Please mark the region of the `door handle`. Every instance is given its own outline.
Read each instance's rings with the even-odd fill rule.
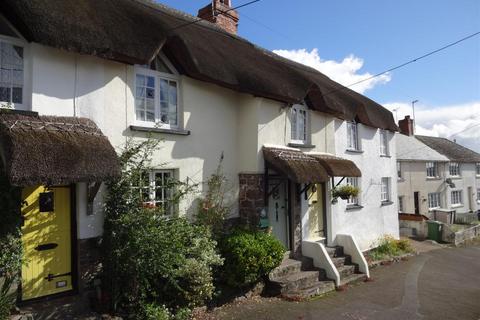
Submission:
[[[70,272],[67,273],[59,274],[58,275],[48,274],[48,276],[43,279],[50,281],[51,281],[55,278],[66,276],[70,276],[73,274]]]
[[[42,244],[35,247],[35,250],[39,251],[43,251],[55,249],[59,245],[56,243],[48,243],[46,244]]]

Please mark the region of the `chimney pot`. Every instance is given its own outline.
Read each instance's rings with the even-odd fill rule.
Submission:
[[[413,121],[410,116],[411,115],[407,115],[404,119],[399,121],[399,124],[400,132],[405,135],[410,136],[414,135],[414,126]]]
[[[212,0],[212,2],[203,8],[198,11],[198,17],[205,20],[215,24],[226,31],[232,34],[237,34],[238,30],[238,26],[239,16],[237,11],[232,9],[232,5],[231,0]]]

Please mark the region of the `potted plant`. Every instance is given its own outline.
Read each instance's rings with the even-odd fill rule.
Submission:
[[[357,197],[360,191],[359,188],[354,186],[348,185],[344,185],[333,189],[332,193],[333,203],[336,203],[336,199],[339,197],[344,200],[346,200],[350,198],[351,197]]]

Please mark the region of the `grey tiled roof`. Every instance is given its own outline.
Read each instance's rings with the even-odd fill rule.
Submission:
[[[462,162],[480,162],[480,154],[457,143],[452,141],[445,138],[441,138],[426,136],[418,136],[414,136],[426,145],[444,155],[451,161]]]

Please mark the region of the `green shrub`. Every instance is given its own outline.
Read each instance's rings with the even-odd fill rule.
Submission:
[[[202,304],[211,297],[214,289],[213,282],[212,269],[224,262],[216,251],[216,242],[212,239],[210,229],[204,226],[194,225],[183,218],[167,219],[161,209],[143,207],[138,189],[132,188],[145,171],[149,169],[150,157],[156,145],[148,140],[140,144],[129,146],[120,157],[122,165],[122,174],[120,178],[107,183],[109,191],[106,201],[104,231],[102,242],[103,259],[102,285],[112,310],[138,314],[139,319],[144,314],[161,314],[159,306],[164,306],[174,313],[180,315],[184,307],[192,307]],[[175,183],[175,189],[179,194],[173,197],[177,202],[189,189],[185,184]]]
[[[245,287],[258,281],[281,263],[285,250],[284,246],[273,236],[262,231],[255,231],[238,229],[221,239],[219,247],[221,253],[225,260],[222,272],[222,279],[229,285],[239,287]]]
[[[395,240],[392,236],[386,235],[379,239],[377,247],[373,249],[369,252],[370,257],[374,260],[381,260],[386,258],[391,257],[399,256],[404,254],[413,252],[414,251],[408,239]]]

